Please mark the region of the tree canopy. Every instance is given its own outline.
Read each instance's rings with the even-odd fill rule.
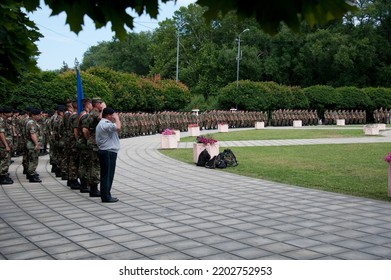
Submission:
[[[297,29],[303,19],[312,26],[317,23],[321,24],[336,18],[340,18],[349,11],[354,10],[355,5],[345,0],[324,0],[320,1],[310,0],[281,0],[267,1],[233,0],[199,0],[195,3],[207,8],[204,17],[211,20],[220,14],[224,15],[233,10],[240,18],[254,17],[264,30],[272,33],[276,31],[281,21],[285,22],[287,26]],[[36,69],[35,56],[39,55],[35,42],[41,37],[35,24],[29,20],[23,10],[30,12],[39,8],[40,0],[3,0],[0,6],[0,65],[1,85],[4,86],[5,81],[14,80],[25,69],[32,70]],[[62,12],[66,13],[67,17],[66,22],[74,33],[81,32],[84,22],[84,16],[90,17],[98,28],[104,27],[110,22],[117,38],[124,39],[126,35],[126,27],[133,29],[133,21],[134,17],[127,13],[128,9],[135,11],[138,15],[145,13],[157,19],[159,4],[158,0],[59,0],[44,0],[45,4],[52,10],[52,15],[56,15]],[[177,0],[160,0],[164,3]]]

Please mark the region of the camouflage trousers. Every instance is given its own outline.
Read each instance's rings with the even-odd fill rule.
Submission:
[[[52,166],[54,162],[53,159],[54,149],[54,145],[53,141],[49,139],[49,158],[50,160],[49,162]]]
[[[79,162],[79,157],[78,150],[75,148],[71,148],[69,155],[68,170],[68,176],[69,180],[75,180],[78,178]]]
[[[6,151],[5,148],[0,148],[0,176],[1,176],[7,175],[9,169],[11,157],[11,152]]]
[[[88,177],[89,171],[89,162],[88,151],[90,150],[84,149],[77,149],[79,156],[79,162],[78,175],[80,179],[87,181],[89,176]]]
[[[58,165],[63,173],[68,173],[68,166],[69,154],[70,152],[67,146],[63,145],[65,146],[60,146],[56,149],[58,149],[58,153],[56,155]]]
[[[27,146],[25,146],[22,151],[22,162],[23,170],[27,171],[28,157],[27,159],[28,155],[28,151],[26,147]]]
[[[89,182],[92,184],[99,184],[100,180],[100,163],[97,151],[90,151],[90,169],[88,181]]]
[[[72,151],[71,147],[67,146],[69,145],[64,145],[64,146],[60,154],[59,155],[59,163],[61,170],[67,174],[69,174],[70,158]]]
[[[91,184],[99,184],[100,180],[100,165],[98,156],[97,152],[92,150],[93,149],[85,149],[83,150],[79,150],[79,177],[84,180],[88,181]]]
[[[52,164],[58,167],[61,167],[61,160],[60,162],[61,150],[62,148],[58,146],[55,142],[52,143],[54,144],[50,146],[51,153],[49,154],[50,156],[50,160],[51,164]]]
[[[31,176],[33,176],[38,173],[36,173],[36,169],[38,165],[39,155],[39,150],[31,149],[27,149],[27,170],[27,174]]]

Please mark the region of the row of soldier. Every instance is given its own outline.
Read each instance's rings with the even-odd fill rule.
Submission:
[[[105,104],[100,98],[90,99],[82,99],[83,108],[79,114],[77,100],[69,101],[66,106],[62,105],[57,106],[56,111],[45,123],[47,128],[46,136],[50,146],[49,154],[52,171],[55,175],[63,180],[67,180],[67,185],[72,189],[79,190],[83,193],[89,193],[90,197],[100,197],[100,193],[98,187],[100,180],[100,169],[98,155],[98,149],[95,138],[95,129],[101,117],[102,110],[105,108]]]
[[[26,110],[28,114],[13,112],[8,109],[2,111],[0,117],[0,139],[4,135],[6,141],[2,141],[0,146],[2,171],[0,179],[2,184],[12,184],[13,180],[9,176],[8,169],[11,162],[11,155],[22,155],[23,172],[30,182],[41,182],[39,175],[36,171],[39,155],[44,153],[48,144],[50,148],[49,153],[53,174],[67,181],[67,185],[82,192],[88,192],[91,197],[100,197],[98,186],[100,174],[99,160],[97,154],[98,149],[95,140],[95,128],[101,117],[100,115],[105,105],[101,99],[97,98],[93,100],[89,99],[83,99],[84,110],[78,114],[76,101],[71,101],[64,105],[57,106],[53,114],[42,113],[39,109],[30,108]]]
[[[271,119],[270,124],[272,126],[292,126],[294,120],[300,120],[302,121],[302,125],[306,126],[307,125],[318,125],[319,121],[317,110],[301,110],[285,109],[283,110],[281,109],[277,110],[272,111]]]
[[[98,194],[97,185],[99,181],[99,168],[96,154],[97,148],[94,142],[94,130],[99,118],[99,114],[105,104],[100,98],[83,100],[83,109],[79,115],[77,111],[77,101],[68,102],[66,106],[62,105],[58,106],[54,114],[42,112],[37,109],[27,110],[28,113],[13,111],[6,109],[1,112],[0,135],[3,134],[5,140],[0,141],[0,152],[2,157],[0,179],[4,183],[11,183],[13,179],[9,178],[7,164],[8,155],[23,155],[23,172],[31,182],[41,182],[39,176],[35,170],[39,153],[45,154],[49,144],[50,148],[50,161],[52,169],[56,176],[68,181],[67,183],[71,188],[79,189],[83,192],[89,192],[93,196]],[[122,124],[121,138],[138,136],[159,133],[167,128],[178,129],[186,132],[189,124],[197,123],[201,129],[216,129],[219,123],[225,123],[232,127],[253,127],[255,122],[263,121],[267,125],[277,126],[292,125],[293,120],[302,120],[302,125],[313,125],[318,124],[317,110],[274,110],[269,118],[268,114],[262,111],[218,110],[212,110],[199,113],[166,111],[154,113],[119,113]],[[366,120],[366,112],[361,110],[349,111],[342,110],[336,111],[325,110],[323,124],[336,124],[336,119],[345,119],[345,124],[364,124]],[[374,111],[374,119],[378,122],[386,122],[390,112],[382,109]],[[86,162],[96,162],[92,167],[87,167]],[[37,149],[35,137],[40,145]]]
[[[259,111],[237,111],[211,110],[199,114],[188,112],[183,112],[165,111],[154,113],[119,113],[122,125],[120,136],[122,138],[160,133],[162,131],[167,128],[176,129],[182,131],[187,131],[190,124],[198,124],[201,129],[217,129],[218,123],[225,123],[229,125],[229,127],[253,127],[255,122],[263,121],[267,122],[267,113]]]
[[[345,124],[365,124],[366,122],[366,111],[364,110],[325,110],[324,115],[323,124],[328,125],[333,125],[337,124],[337,119],[341,119],[345,120]]]
[[[384,123],[389,124],[390,122],[391,109],[387,110],[387,109],[380,108],[379,111],[377,108],[373,113],[373,118],[375,123]]]
[[[9,167],[12,162],[10,156],[23,155],[22,165],[23,167],[23,174],[26,174],[26,178],[33,183],[41,182],[39,175],[36,171],[38,164],[38,160],[39,154],[42,149],[42,131],[39,123],[41,119],[41,110],[33,108],[29,109],[27,114],[14,111],[9,108],[2,108],[0,116],[0,151],[1,155],[0,164],[1,168],[0,179],[1,184],[12,184],[13,182],[8,173]]]

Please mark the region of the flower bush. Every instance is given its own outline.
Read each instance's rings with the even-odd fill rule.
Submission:
[[[188,127],[198,127],[198,124],[188,124]]]
[[[391,152],[389,152],[384,159],[386,162],[391,163]]]
[[[199,136],[196,138],[196,142],[199,143],[206,144],[204,145],[210,144],[210,145],[214,144],[218,141],[212,137],[208,136],[204,137],[206,136]]]
[[[162,132],[162,135],[174,135],[175,133],[175,131],[171,129],[167,128]]]

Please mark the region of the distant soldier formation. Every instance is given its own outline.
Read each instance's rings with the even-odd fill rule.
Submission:
[[[337,123],[337,119],[343,119],[345,120],[345,124],[365,124],[366,122],[366,112],[363,110],[349,110],[351,111],[343,110],[337,110],[330,111],[332,110],[326,110],[324,113],[324,119],[323,124],[328,125],[334,125]]]
[[[254,111],[234,111],[212,110],[197,114],[190,112],[163,111],[155,113],[119,113],[122,125],[120,136],[122,138],[154,134],[162,132],[164,129],[169,128],[187,132],[189,124],[198,124],[201,129],[217,129],[218,123],[225,123],[229,125],[229,127],[249,127],[254,126],[254,123],[260,121],[267,122],[267,113]]]
[[[92,197],[100,196],[98,188],[100,173],[99,160],[97,156],[98,149],[95,140],[95,128],[101,117],[101,112],[106,105],[101,98],[86,99],[82,100],[82,107],[79,114],[76,100],[70,100],[64,105],[59,105],[52,111],[43,112],[39,109],[31,108],[21,111],[0,107],[0,184],[12,184],[13,180],[10,176],[8,171],[13,157],[22,156],[23,173],[32,184],[42,182],[36,170],[38,164],[39,156],[49,154],[49,161],[52,167],[51,171],[55,176],[67,181],[67,186],[72,189],[87,193]],[[337,119],[344,119],[346,124],[365,124],[367,119],[366,112],[362,110],[325,110],[323,119],[319,117],[316,110],[302,110],[284,109],[274,110],[270,112],[258,111],[232,110],[210,110],[199,113],[197,109],[191,112],[162,111],[153,113],[139,112],[125,112],[119,113],[122,126],[119,137],[124,138],[157,134],[168,128],[187,132],[189,125],[197,124],[201,130],[217,129],[219,124],[227,124],[230,128],[253,127],[256,122],[264,122],[265,126],[292,126],[293,120],[301,120],[303,126],[317,125],[321,123],[325,125],[335,125]],[[378,123],[390,123],[390,110],[380,108],[373,111],[373,122]]]
[[[270,125],[273,126],[292,126],[294,120],[300,120],[302,121],[302,125],[306,126],[309,125],[318,125],[319,121],[318,115],[316,110],[301,110],[283,109],[285,110],[278,109],[280,110],[276,110],[272,111],[272,113]]]
[[[373,113],[373,118],[375,123],[384,123],[388,124],[390,123],[390,119],[391,109],[387,110],[387,109],[380,108],[379,110],[376,109]]]

